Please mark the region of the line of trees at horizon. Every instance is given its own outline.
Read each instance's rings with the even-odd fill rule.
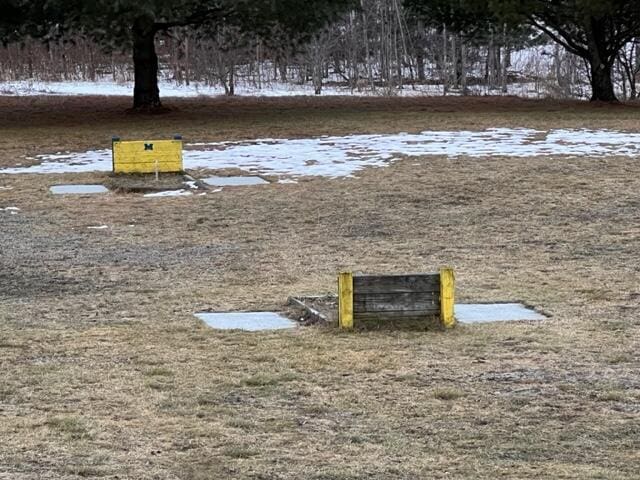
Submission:
[[[310,80],[319,94],[330,72],[353,88],[401,88],[404,84],[436,82],[465,94],[470,85],[481,81],[492,88],[506,88],[510,74],[510,52],[521,47],[555,41],[557,46],[554,65],[558,86],[568,88],[586,78],[591,87],[591,100],[617,102],[613,76],[621,80],[624,98],[635,98],[639,63],[636,37],[640,37],[640,1],[617,0],[307,0],[303,10],[295,0],[118,0],[0,0],[0,36],[7,46],[0,54],[0,71],[7,68],[33,75],[34,55],[21,55],[40,51],[34,42],[40,42],[49,54],[49,64],[60,62],[58,70],[75,73],[81,63],[89,79],[106,70],[133,68],[134,86],[133,107],[144,109],[161,107],[158,85],[160,52],[162,68],[169,69],[177,82],[214,79],[224,85],[228,94],[233,94],[238,71],[271,65],[274,78],[289,82],[293,70],[302,82]],[[75,55],[68,55],[68,49],[84,51],[84,63]],[[128,63],[122,52],[128,52],[132,61]],[[111,67],[105,66],[107,57],[111,59]]]

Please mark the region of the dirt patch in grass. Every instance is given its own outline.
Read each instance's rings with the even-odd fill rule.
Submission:
[[[48,195],[52,183],[105,183],[108,174],[30,175],[0,176],[0,207],[19,206],[19,213],[0,212],[0,477],[25,479],[110,478],[351,478],[549,478],[619,479],[637,476],[640,405],[639,355],[640,175],[635,161],[627,158],[499,158],[481,159],[434,157],[406,160],[347,179],[309,179],[305,183],[230,189],[200,197],[160,198],[111,194],[83,199]],[[284,332],[222,332],[207,328],[193,316],[194,311],[281,310],[290,295],[334,294],[338,270],[392,273],[431,271],[444,264],[455,266],[460,301],[522,300],[554,315],[546,322],[461,326],[449,332],[418,330],[368,330],[348,333],[313,325]],[[252,100],[249,105],[217,103],[239,138],[266,132],[265,124],[254,120],[274,105],[291,115],[271,116],[272,130],[290,136],[319,131],[321,113],[301,110],[306,105],[337,116],[335,131],[385,130],[382,121],[397,116],[386,128],[409,125],[421,116],[392,106],[379,118],[374,107],[343,101],[340,105]],[[486,106],[471,106],[484,123],[493,118],[511,126],[542,121],[595,127],[631,124],[625,110],[578,105],[565,111],[544,102],[511,114]],[[120,116],[116,99],[111,115],[98,112],[93,133],[150,132],[170,126],[172,132],[209,131],[204,110],[182,108],[171,121]],[[52,129],[44,137],[30,136],[30,149],[53,151],[62,143],[81,149],[96,138],[88,128],[62,138],[54,134],[63,113],[45,113],[53,100],[36,100],[24,117],[35,119],[34,128]],[[4,136],[3,163],[12,164],[29,130]],[[461,106],[455,115],[441,111],[443,123],[464,117]],[[419,128],[439,118],[428,110]],[[237,120],[231,119],[231,105],[239,107]]]
[[[157,180],[155,174],[138,174],[130,175],[124,174],[110,175],[105,185],[109,190],[120,193],[142,193],[163,191],[184,189],[188,187],[185,176],[181,174],[164,173],[158,175]]]
[[[305,325],[312,325],[316,324],[334,327],[338,326],[338,298],[334,295],[326,295],[323,296],[293,297],[289,299],[287,314],[293,319],[297,320]]]

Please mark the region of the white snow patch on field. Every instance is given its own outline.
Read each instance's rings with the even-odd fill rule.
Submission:
[[[8,207],[4,208],[0,208],[0,212],[1,211],[9,212],[12,215],[17,215],[20,210],[20,208],[16,207]]]
[[[37,96],[131,96],[133,92],[133,82],[124,82],[120,83],[106,80],[92,81],[45,82],[41,81],[18,81],[0,82],[0,96],[20,96],[24,97]],[[342,96],[365,97],[394,96],[406,97],[427,96],[439,96],[445,94],[443,86],[438,84],[427,84],[423,85],[407,85],[400,89],[394,88],[390,90],[384,88],[359,90],[344,86],[324,86],[321,96]],[[299,96],[316,96],[314,86],[310,84],[299,85],[294,83],[266,82],[260,87],[251,82],[241,83],[235,86],[235,95],[242,97],[276,97]],[[188,85],[180,85],[170,81],[159,81],[160,97],[177,97],[186,98],[223,96],[225,92],[222,86],[193,82]],[[507,85],[507,92],[481,85],[468,86],[469,93],[473,95],[512,95],[537,98],[546,95],[544,90],[538,91],[535,83],[523,82]],[[461,91],[449,90],[446,94],[455,96],[461,95]]]
[[[427,131],[415,134],[408,133],[368,135],[330,136],[301,139],[263,139],[234,142],[188,143],[184,152],[184,168],[189,169],[215,169],[238,168],[251,173],[289,177],[308,176],[342,177],[349,176],[366,167],[382,167],[403,156],[489,157],[494,156],[526,157],[545,156],[638,156],[640,152],[640,133],[629,133],[607,130],[571,130],[561,129],[546,131],[519,129],[496,128],[483,131]],[[76,153],[62,153],[35,156],[41,163],[33,166],[2,169],[0,174],[37,173],[76,173],[94,171],[111,171],[111,149],[105,149]]]
[[[194,193],[183,189],[179,189],[181,190],[176,190],[164,191],[153,193],[145,194],[144,197],[154,198],[159,197],[171,197],[190,196]]]
[[[86,96],[90,95],[103,96],[131,96],[133,92],[133,82],[118,83],[110,81],[47,82],[39,81],[16,81],[14,82],[0,82],[0,96]],[[301,85],[289,83],[269,82],[262,87],[258,87],[250,83],[240,83],[235,88],[235,96],[257,96],[272,97],[295,96],[315,96],[313,84]],[[221,96],[225,94],[224,87],[216,85],[207,85],[193,81],[190,85],[179,85],[173,82],[161,81],[159,85],[161,97],[175,97],[190,98],[202,96]],[[383,94],[383,90],[376,92],[368,90],[361,91],[353,90],[347,87],[331,87],[327,86],[322,89],[322,96],[378,96]],[[414,88],[408,87],[393,92],[395,95],[404,96],[441,95],[443,90],[441,86],[421,85]]]

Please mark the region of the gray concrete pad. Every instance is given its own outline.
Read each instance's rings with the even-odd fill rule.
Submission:
[[[107,188],[102,185],[85,185],[79,184],[77,185],[56,185],[50,187],[50,193],[57,195],[66,195],[68,194],[77,195],[102,194],[110,192]]]
[[[210,313],[202,312],[195,315],[202,320],[209,326],[216,329],[236,329],[250,331],[257,331],[287,329],[294,328],[297,324],[293,321],[275,312],[242,312],[220,313]]]
[[[458,322],[463,323],[484,323],[506,321],[537,321],[546,319],[547,317],[519,303],[497,303],[493,304],[455,304],[454,309],[454,314]]]
[[[203,182],[209,185],[221,187],[236,186],[242,186],[259,185],[268,184],[269,182],[258,176],[236,176],[224,177],[214,176],[203,179]]]

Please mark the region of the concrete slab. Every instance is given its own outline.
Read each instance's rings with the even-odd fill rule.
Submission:
[[[455,316],[458,322],[463,323],[484,323],[506,321],[539,321],[548,318],[520,303],[497,303],[495,304],[455,304],[454,311]]]
[[[211,313],[204,312],[195,314],[209,326],[216,329],[236,329],[250,331],[257,331],[287,329],[294,328],[297,324],[291,320],[275,312],[240,312],[218,313]]]
[[[57,195],[68,195],[66,194],[77,195],[103,194],[110,192],[107,188],[102,185],[85,185],[79,184],[77,185],[56,185],[50,187],[50,193]]]
[[[259,185],[268,184],[269,182],[258,176],[238,176],[222,177],[214,176],[203,179],[203,182],[209,185],[222,187],[235,186],[242,186]]]

